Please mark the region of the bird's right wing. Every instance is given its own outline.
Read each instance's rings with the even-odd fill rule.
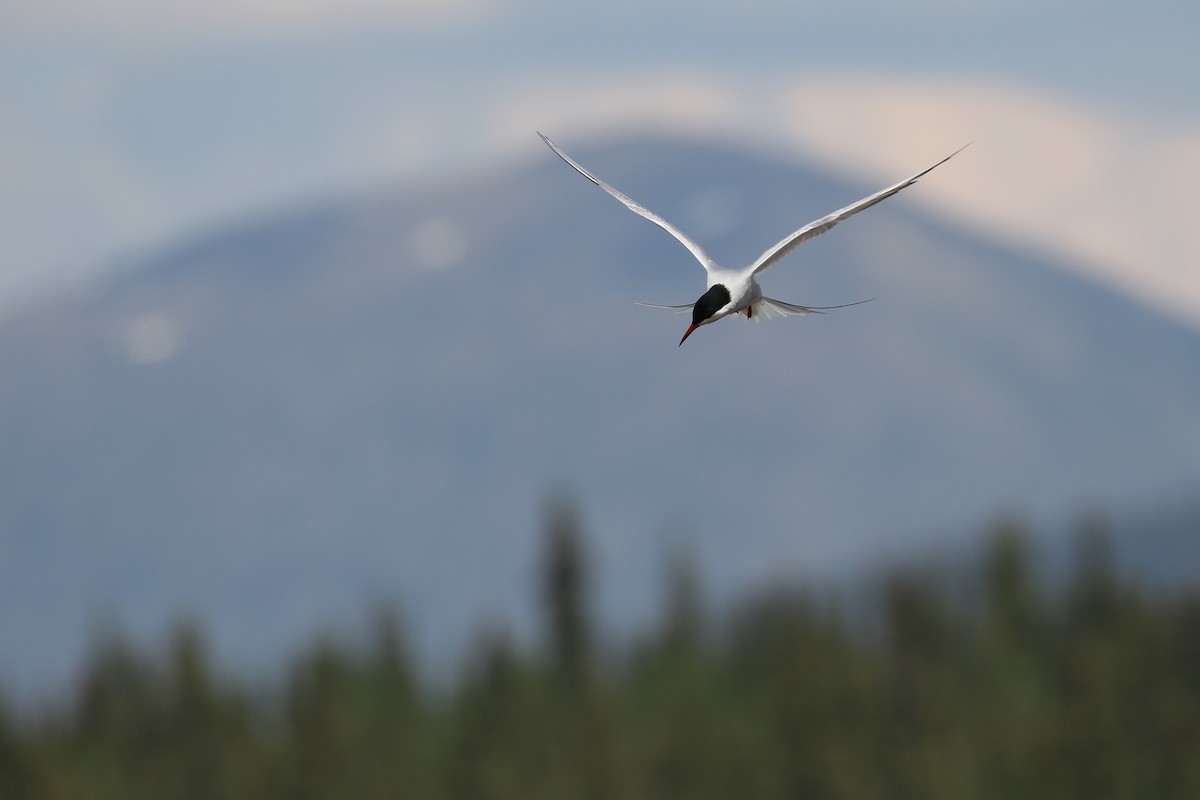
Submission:
[[[540,132],[537,132],[543,141],[566,163],[590,181],[624,204],[627,208],[658,226],[670,234],[688,249],[707,271],[716,264],[699,245],[672,224],[589,172],[559,149],[550,139]]]
[[[678,313],[683,313],[692,310],[696,303],[681,304],[679,305],[668,305],[656,304],[637,302],[636,305],[646,307],[672,310]]]

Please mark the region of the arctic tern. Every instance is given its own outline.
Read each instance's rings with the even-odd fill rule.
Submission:
[[[779,262],[796,246],[827,231],[840,222],[901,191],[960,152],[966,145],[925,170],[799,228],[765,251],[750,265],[740,269],[730,269],[720,266],[693,240],[672,224],[588,171],[558,148],[548,137],[538,131],[539,136],[564,162],[636,213],[669,233],[689,250],[705,269],[707,276],[706,291],[695,303],[663,306],[652,304],[640,304],[680,311],[692,310],[692,322],[680,341],[679,346],[698,328],[733,314],[744,314],[747,319],[768,319],[774,316],[800,315],[856,305],[866,301],[826,307],[796,305],[764,296],[756,277]]]

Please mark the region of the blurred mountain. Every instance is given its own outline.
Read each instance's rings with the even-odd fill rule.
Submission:
[[[771,297],[825,306],[876,297],[872,303],[823,315],[754,324],[735,319],[706,328],[676,348],[688,319],[632,302],[690,303],[703,291],[703,274],[687,251],[544,152],[534,162],[317,206],[207,237],[154,257],[106,282],[4,320],[0,340],[0,676],[28,684],[67,674],[92,626],[116,621],[146,635],[182,612],[204,617],[218,650],[247,665],[277,658],[318,629],[354,620],[372,597],[401,601],[417,642],[435,652],[452,647],[477,625],[504,622],[527,633],[542,501],[556,490],[580,497],[603,584],[602,617],[635,625],[653,608],[664,551],[690,546],[717,594],[791,574],[828,576],[919,543],[956,542],[1001,511],[1058,520],[1084,507],[1143,507],[1196,493],[1200,477],[1200,336],[1027,251],[942,224],[913,210],[912,194],[935,191],[952,161],[916,186],[799,249],[763,280]],[[722,263],[744,263],[794,228],[880,187],[850,184],[818,169],[709,143],[638,138],[589,146],[563,142],[584,164],[699,238]],[[897,179],[924,164],[897,164]]]

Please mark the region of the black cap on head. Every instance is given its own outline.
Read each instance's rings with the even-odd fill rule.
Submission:
[[[731,296],[729,290],[721,284],[715,284],[710,288],[698,299],[693,308],[693,325],[699,325],[709,319],[730,302]]]

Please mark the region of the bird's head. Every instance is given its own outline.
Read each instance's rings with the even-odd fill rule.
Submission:
[[[685,333],[679,344],[682,345],[695,329],[703,325],[714,321],[720,318],[716,315],[731,302],[731,296],[729,290],[721,284],[713,284],[696,302],[693,307],[693,318],[692,323]]]

